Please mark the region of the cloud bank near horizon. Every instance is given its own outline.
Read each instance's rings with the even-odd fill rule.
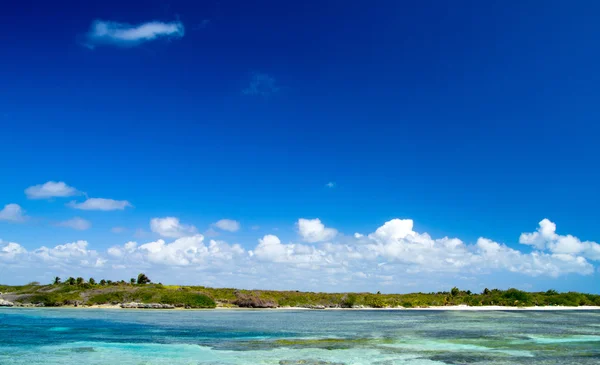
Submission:
[[[298,241],[284,242],[275,234],[265,234],[252,249],[245,249],[240,244],[205,238],[194,226],[182,223],[176,217],[152,218],[150,224],[152,232],[164,238],[140,243],[133,241],[113,246],[102,252],[90,249],[87,241],[82,240],[49,248],[44,246],[34,250],[28,250],[19,243],[0,241],[0,269],[4,272],[29,272],[28,280],[48,281],[51,276],[89,276],[113,278],[127,278],[143,271],[158,281],[221,286],[315,290],[336,290],[355,287],[397,288],[405,284],[432,278],[438,280],[481,276],[499,273],[509,273],[526,277],[542,277],[555,278],[571,274],[580,275],[592,275],[596,270],[592,262],[600,261],[600,244],[590,241],[582,241],[573,235],[557,235],[555,224],[547,219],[540,221],[537,231],[522,233],[519,240],[523,251],[481,236],[475,243],[469,244],[457,238],[434,238],[425,232],[415,232],[412,219],[391,219],[371,233],[347,236],[325,225],[318,219],[299,219],[296,224],[298,231]],[[231,221],[222,226],[232,229],[237,228]]]

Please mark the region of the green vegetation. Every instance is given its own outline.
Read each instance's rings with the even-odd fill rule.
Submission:
[[[81,278],[69,278],[62,284],[60,278],[54,278],[52,285],[41,285],[34,283],[21,286],[0,286],[0,292],[10,293],[13,302],[24,304],[51,306],[76,305],[117,304],[131,302],[169,304],[177,307],[196,308],[233,307],[263,308],[286,307],[329,308],[422,308],[432,306],[445,306],[458,305],[481,306],[493,305],[498,306],[600,306],[600,295],[571,292],[561,293],[554,290],[543,292],[527,292],[516,289],[501,290],[485,288],[480,295],[454,287],[448,292],[400,294],[346,293],[324,293],[291,291],[239,290],[231,288],[211,288],[200,286],[165,286],[161,284],[152,284],[146,275],[140,274],[137,280],[132,279],[127,282],[123,280],[114,282],[102,279],[98,283],[91,277],[87,283]]]

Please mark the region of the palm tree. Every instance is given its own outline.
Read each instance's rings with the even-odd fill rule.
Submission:
[[[90,278],[89,281],[88,281],[90,285],[95,285],[96,283],[96,282],[94,278]]]
[[[103,286],[105,286],[107,283],[105,279],[101,279],[100,281],[100,285]]]
[[[74,278],[73,277],[69,277],[66,282],[69,285],[75,285],[76,282]]]
[[[61,283],[61,278],[57,276],[57,277],[54,278],[54,283],[52,284],[57,285]]]
[[[76,280],[76,284],[79,285],[83,284],[85,282],[83,278],[82,277],[78,277]]]
[[[130,280],[130,284],[133,285],[137,284],[136,283],[136,279],[135,278],[131,278]]]

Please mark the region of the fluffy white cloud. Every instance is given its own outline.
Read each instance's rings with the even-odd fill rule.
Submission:
[[[393,219],[385,223],[368,235],[357,234],[353,236],[336,235],[330,239],[322,240],[323,231],[328,230],[317,220],[306,220],[304,236],[315,242],[309,243],[283,242],[276,235],[264,235],[252,250],[247,251],[239,245],[215,240],[208,240],[192,226],[182,225],[176,217],[154,218],[151,222],[152,230],[166,238],[144,243],[130,242],[112,247],[100,253],[90,249],[86,240],[30,251],[15,243],[0,242],[0,266],[17,267],[39,270],[42,274],[64,272],[84,272],[84,276],[101,275],[113,278],[128,277],[142,271],[147,273],[156,281],[253,288],[303,289],[314,290],[370,290],[381,285],[393,291],[411,291],[410,285],[419,285],[419,290],[433,290],[439,282],[443,282],[442,288],[459,283],[464,278],[475,278],[490,274],[503,274],[487,276],[486,286],[499,285],[507,272],[513,275],[556,277],[567,274],[590,275],[596,270],[590,261],[597,248],[593,242],[582,242],[572,236],[558,236],[552,222],[544,222],[536,232],[524,234],[520,239],[537,248],[531,252],[525,252],[483,237],[472,243],[449,237],[433,238],[427,233],[416,232],[411,219]]]
[[[115,246],[110,248],[108,252],[111,256],[123,258],[124,266],[138,265],[142,263],[147,263],[170,266],[213,265],[217,262],[227,262],[231,263],[235,258],[245,256],[245,251],[238,245],[230,245],[222,241],[211,240],[207,246],[204,241],[204,236],[197,234],[196,235],[179,238],[172,242],[168,243],[162,239],[140,245],[134,242],[129,242],[123,246]]]
[[[74,217],[74,218],[64,221],[57,223],[56,225],[60,227],[64,227],[73,229],[78,230],[86,230],[90,228],[92,224],[88,221],[82,218],[78,217]]]
[[[367,244],[368,250],[389,263],[399,265],[407,272],[485,273],[497,270],[503,270],[535,276],[541,275],[556,276],[569,273],[575,273],[587,275],[593,273],[593,266],[582,257],[570,255],[558,255],[541,252],[526,254],[485,238],[480,238],[475,245],[468,245],[456,238],[449,238],[433,239],[426,233],[421,234],[413,231],[413,221],[395,219],[385,223],[369,236],[373,242]]]
[[[166,22],[153,21],[136,25],[129,24],[110,21],[96,20],[92,24],[90,29],[86,36],[87,40],[86,44],[89,48],[93,48],[98,45],[112,45],[128,47],[137,45],[161,38],[170,39],[181,38],[184,34],[184,25],[179,21],[164,23]]]
[[[257,258],[258,260],[279,263],[285,263],[299,265],[307,265],[314,266],[332,259],[326,251],[310,246],[299,244],[282,244],[279,238],[274,235],[266,235],[261,239],[259,239],[259,243],[255,250],[250,252],[250,255]]]
[[[48,199],[56,197],[68,197],[78,195],[81,193],[73,187],[69,186],[63,182],[48,181],[46,183],[29,187],[25,191],[26,196],[30,199]]]
[[[600,259],[600,244],[590,241],[582,241],[576,237],[571,235],[560,235],[556,234],[556,224],[547,219],[543,219],[539,224],[537,231],[530,233],[522,233],[520,237],[519,242],[523,244],[530,245],[540,250],[547,250],[555,254],[580,255],[588,259],[596,261]]]
[[[405,238],[408,236],[415,236],[416,234],[413,230],[413,220],[409,219],[392,219],[376,230],[370,237],[376,240],[381,240],[392,239],[396,240]]]
[[[121,257],[125,255],[134,253],[137,247],[137,242],[132,241],[125,243],[122,247],[120,246],[116,246],[110,247],[107,251],[107,252],[110,256],[117,257]]]
[[[0,261],[4,261],[13,260],[17,256],[21,254],[25,254],[27,252],[22,246],[17,243],[13,242],[6,242],[0,239]]]
[[[155,218],[151,219],[150,223],[150,227],[152,231],[164,237],[175,238],[186,236],[195,235],[197,232],[197,228],[192,225],[187,225],[181,224],[178,218],[174,217],[166,217],[164,218]]]
[[[6,204],[0,212],[0,221],[6,221],[20,223],[25,221],[26,217],[22,208],[17,204]]]
[[[123,210],[128,207],[132,206],[128,201],[124,200],[118,200],[99,198],[88,198],[83,202],[79,203],[75,201],[72,201],[68,204],[71,208],[83,210],[97,210],[102,211]]]
[[[99,255],[97,251],[88,249],[88,242],[83,240],[59,245],[52,248],[43,246],[29,253],[29,260],[35,260],[42,261],[50,268],[57,269],[66,272],[73,270],[100,268],[104,266],[106,259]]]
[[[308,219],[300,218],[297,223],[298,231],[303,241],[311,243],[320,242],[330,240],[334,238],[337,234],[337,230],[330,228],[326,228],[321,222],[319,218],[313,219]]]
[[[222,219],[213,224],[215,225],[214,226],[222,230],[223,230],[231,232],[235,232],[239,230],[240,228],[240,224],[238,221],[227,219]]]

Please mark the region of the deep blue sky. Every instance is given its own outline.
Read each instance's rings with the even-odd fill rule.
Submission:
[[[481,235],[517,248],[519,233],[534,231],[542,217],[557,223],[559,232],[573,234],[584,240],[599,241],[599,119],[600,48],[599,3],[591,1],[454,2],[350,1],[226,1],[70,2],[23,1],[6,3],[0,13],[0,137],[1,204],[18,203],[34,219],[26,225],[0,224],[0,238],[31,248],[85,239],[101,248],[123,243],[108,231],[114,225],[147,229],[149,218],[170,215],[202,228],[223,217],[239,220],[243,227],[279,228],[282,241],[294,239],[293,224],[299,217],[316,218],[346,234],[372,232],[384,222],[394,217],[415,219],[415,231],[460,238],[471,244]],[[26,200],[24,188],[51,180],[63,181],[94,196],[128,200],[135,208],[116,212],[79,213],[94,224],[85,234],[49,228],[46,222],[70,218],[74,213],[60,203]],[[91,49],[83,45],[90,26],[97,19],[131,24],[182,21],[186,34],[178,39],[160,39],[130,47],[101,46]],[[244,94],[255,73],[271,76],[279,89],[267,96]],[[233,239],[250,249],[259,235],[242,229]]]

